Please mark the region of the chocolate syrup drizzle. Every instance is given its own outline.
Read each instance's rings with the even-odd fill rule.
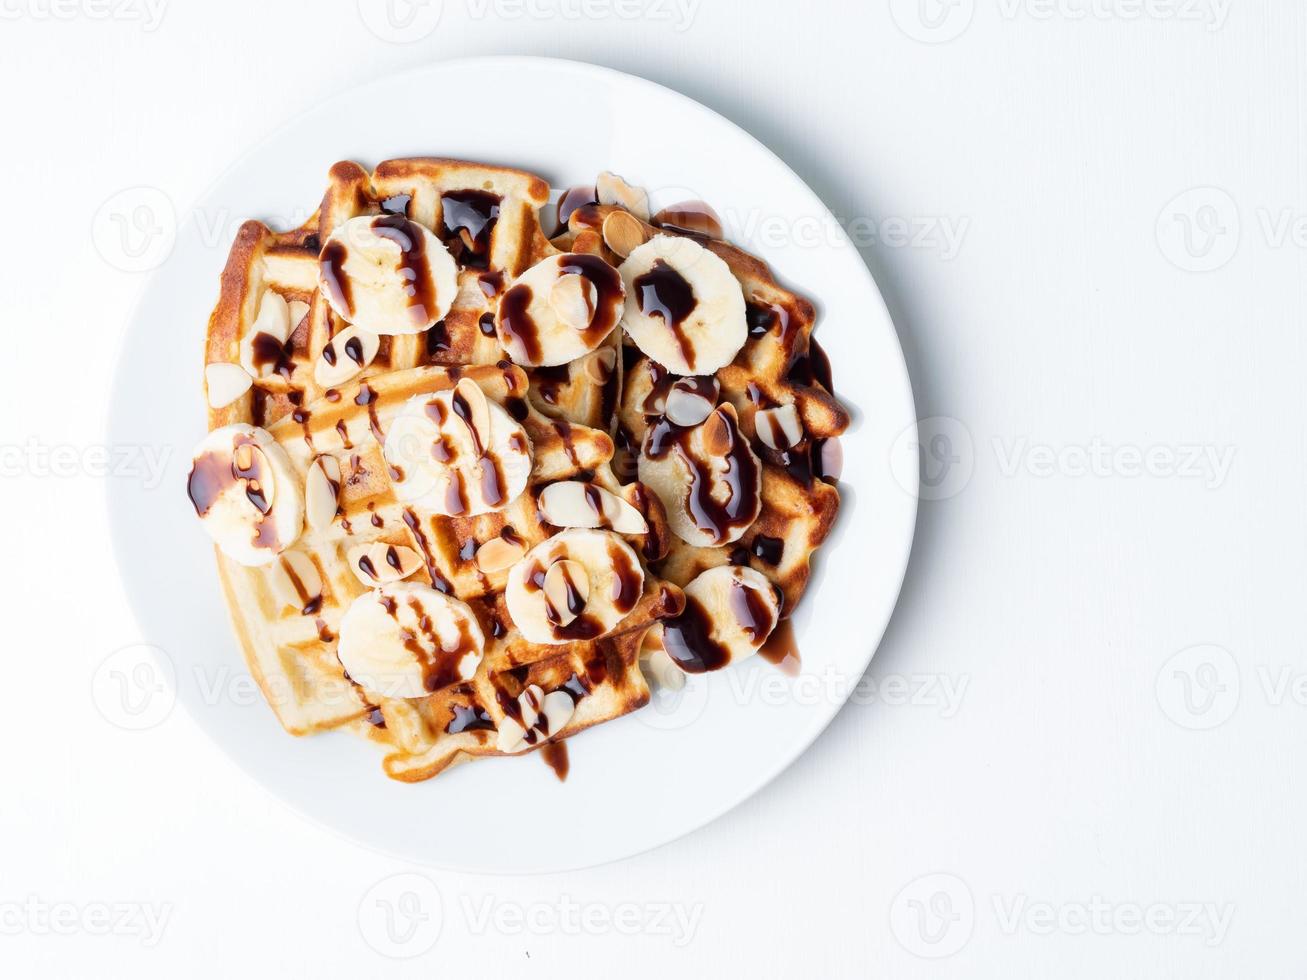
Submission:
[[[449,191],[442,196],[442,237],[456,244],[451,244],[451,250],[464,267],[486,268],[489,258],[491,236],[499,215],[502,201],[500,196],[481,190]]]
[[[437,308],[434,286],[426,256],[423,229],[400,214],[384,214],[373,219],[371,227],[375,235],[395,243],[401,251],[397,270],[405,283],[404,288],[411,317],[417,324],[426,325]]]
[[[681,614],[664,622],[663,646],[675,663],[688,673],[704,673],[722,668],[730,662],[730,651],[712,637],[713,627],[711,618],[701,602],[694,597],[687,595],[685,609]],[[753,643],[760,643],[777,629],[777,620],[770,607],[755,589],[737,580],[733,582],[729,603],[732,613]]]
[[[623,288],[620,273],[599,256],[576,253],[566,253],[557,257],[558,275],[579,275],[594,286],[597,298],[594,314],[588,326],[580,332],[586,348],[594,349],[614,329],[623,299]],[[496,320],[502,344],[509,350],[519,346],[527,363],[535,363],[541,359],[540,329],[529,311],[535,295],[528,283],[518,283],[508,289],[501,299]]]
[[[241,434],[233,438],[233,451],[229,457],[212,452],[204,452],[194,460],[188,479],[188,494],[199,518],[204,518],[220,496],[239,482],[243,482],[245,497],[260,515],[252,541],[255,547],[277,551],[281,548],[274,523],[270,518],[272,506],[264,491],[268,478],[263,469],[264,453],[252,436]],[[250,463],[248,467],[241,467],[237,461],[241,446],[250,448]]]
[[[656,226],[698,238],[722,239],[723,235],[721,220],[714,209],[703,200],[683,201],[666,207],[653,216],[651,223]]]
[[[685,609],[680,615],[664,622],[663,645],[669,656],[680,668],[688,673],[703,673],[719,669],[730,661],[729,651],[712,637],[712,621],[702,603],[692,596],[687,595]]]
[[[720,476],[715,478],[707,462],[698,458],[690,449],[690,436],[694,428],[679,426],[662,416],[650,428],[644,441],[644,452],[650,459],[662,459],[674,450],[689,469],[691,478],[686,500],[686,507],[697,528],[710,535],[718,545],[728,539],[733,531],[749,527],[758,516],[758,497],[762,468],[739,431],[734,414],[719,409],[728,443],[720,455],[726,464]],[[719,500],[711,493],[719,480],[727,484],[726,500]]]
[[[695,351],[692,341],[681,327],[697,306],[697,301],[690,283],[674,268],[662,259],[657,259],[649,271],[633,279],[633,284],[639,309],[649,317],[657,316],[662,319],[677,341],[681,353],[687,364],[693,365],[695,361]]]
[[[587,186],[575,186],[568,189],[564,192],[558,203],[558,226],[555,232],[554,237],[567,231],[570,217],[576,211],[582,207],[598,203],[596,188],[592,185]]]
[[[329,241],[320,254],[320,278],[332,301],[332,305],[343,312],[347,318],[354,313],[352,289],[343,268],[349,253],[343,242],[334,239]]]
[[[485,730],[490,731],[497,730],[493,718],[479,704],[453,705],[453,716],[445,728],[445,732],[449,734],[458,734],[469,731]]]

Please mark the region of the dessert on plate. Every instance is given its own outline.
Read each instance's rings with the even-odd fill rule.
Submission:
[[[833,395],[829,365],[813,338],[813,305],[779,284],[764,263],[725,241],[712,208],[688,202],[651,214],[648,194],[610,173],[555,198],[545,180],[523,171],[448,159],[414,158],[385,161],[370,173],[351,161],[334,165],[321,206],[303,227],[283,233],[246,221],[231,248],[205,341],[204,383],[210,429],[195,451],[187,487],[198,518],[214,542],[226,602],[249,667],[284,727],[295,735],[347,728],[385,747],[384,772],[404,782],[428,779],[458,761],[539,750],[565,776],[564,738],[647,705],[651,683],[677,687],[687,674],[717,670],[756,653],[797,665],[786,622],[806,589],[811,558],[833,526],[839,506],[837,438],[850,419]]]

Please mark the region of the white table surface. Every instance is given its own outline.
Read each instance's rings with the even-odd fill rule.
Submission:
[[[7,698],[0,806],[0,972],[10,977],[337,976],[484,976],[1301,977],[1307,795],[1300,769],[1307,695],[1304,427],[1304,44],[1307,10],[1286,0],[937,0],[795,5],[778,0],[446,0],[434,29],[422,8],[400,44],[371,0],[303,3],[2,0],[0,13],[0,113],[7,220],[0,246],[0,319],[8,353],[1,420]],[[482,53],[550,53],[625,69],[682,90],[744,125],[793,165],[857,236],[899,327],[925,428],[927,491],[903,598],[862,690],[813,748],[767,791],[692,837],[630,861],[579,873],[519,878],[451,874],[378,856],[303,821],[250,782],[178,709],[144,732],[116,726],[97,674],[114,651],[142,641],[117,584],[104,521],[104,480],[150,478],[139,451],[125,474],[106,476],[99,452],[112,366],[141,277],[105,237],[124,188],[151,187],[182,213],[231,159],[306,106],[359,82],[434,59]]]

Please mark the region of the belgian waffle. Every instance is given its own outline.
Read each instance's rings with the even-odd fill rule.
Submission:
[[[740,284],[746,300],[748,338],[734,361],[717,372],[721,401],[734,405],[742,433],[751,442],[762,464],[761,510],[743,537],[729,545],[697,547],[673,536],[670,553],[658,566],[668,579],[683,586],[707,568],[725,564],[747,564],[767,576],[782,591],[786,615],[797,605],[808,583],[810,558],[832,530],[840,502],[835,485],[840,464],[837,438],[849,427],[849,412],[833,397],[830,364],[812,336],[816,318],[812,302],[777,283],[766,263],[723,241],[706,241],[706,248],[723,259]],[[624,349],[624,384],[618,423],[619,444],[630,454],[643,444],[676,377],[630,344]],[[791,446],[772,448],[758,436],[759,412],[793,404],[804,437]],[[600,226],[613,209],[594,205],[574,211],[570,224],[577,232]],[[646,236],[687,233],[641,223]],[[618,465],[625,473],[635,470],[625,459]]]
[[[242,224],[229,255],[204,348],[210,435],[198,450],[190,481],[191,498],[212,535],[228,607],[250,668],[285,729],[298,735],[345,727],[386,746],[385,772],[400,781],[422,781],[467,758],[531,751],[643,706],[649,700],[648,669],[664,684],[757,650],[803,595],[810,557],[834,523],[839,500],[827,464],[849,417],[830,394],[829,370],[812,339],[812,304],[777,284],[764,264],[721,240],[650,217],[642,192],[607,174],[551,240],[539,224],[549,185],[523,171],[435,158],[383,162],[370,174],[350,161],[333,166],[320,208],[301,229],[278,233],[255,221]],[[668,421],[667,400],[697,390],[637,347],[626,316],[643,304],[621,272],[634,246],[657,239],[685,241],[721,260],[745,299],[745,342],[712,372],[710,419]],[[685,504],[667,485],[670,462],[654,486],[637,478],[642,451],[662,428],[683,437],[682,462],[716,424],[733,432],[737,457],[758,459],[756,510],[728,541],[684,540]],[[357,623],[378,621],[399,637],[372,650]],[[705,609],[733,619],[729,636],[703,620]],[[719,479],[702,494],[709,509],[723,509]],[[728,587],[734,613],[714,608],[709,597]],[[696,639],[727,656],[684,656]]]

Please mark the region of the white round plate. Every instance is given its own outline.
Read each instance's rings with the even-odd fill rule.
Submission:
[[[110,512],[122,576],[146,641],[163,650],[175,673],[178,699],[206,731],[256,779],[307,817],[384,852],[452,869],[493,872],[547,871],[588,866],[639,853],[699,828],[758,791],[801,753],[833,718],[870,661],[895,604],[909,554],[916,507],[915,466],[892,470],[891,448],[913,443],[914,409],[904,362],[889,315],[862,259],[814,193],[772,153],[733,124],[686,97],[639,78],[579,63],[516,56],[441,63],[356,88],[295,119],[229,170],[199,205],[180,220],[173,252],[149,280],[127,332],[110,413],[109,444],[157,447],[170,452],[165,481],[150,491],[118,480],[110,491]],[[209,542],[196,520],[184,489],[191,449],[206,431],[201,382],[202,339],[230,241],[241,221],[254,216],[277,226],[299,225],[315,208],[332,163],[351,158],[369,167],[389,157],[437,155],[516,166],[540,174],[558,188],[586,182],[608,168],[652,190],[655,207],[692,197],[708,201],[723,215],[728,237],[771,263],[779,278],[815,301],[819,311],[818,335],[834,366],[837,392],[856,418],[844,444],[843,505],[835,532],[817,557],[816,572],[794,622],[803,661],[801,677],[792,679],[758,658],[692,681],[682,693],[569,740],[572,773],[561,784],[537,756],[476,761],[417,786],[387,780],[377,747],[340,732],[299,739],[286,735],[252,684],[229,626]],[[517,105],[514,114],[437,111],[443,93],[465,94],[471,83],[485,105]]]

